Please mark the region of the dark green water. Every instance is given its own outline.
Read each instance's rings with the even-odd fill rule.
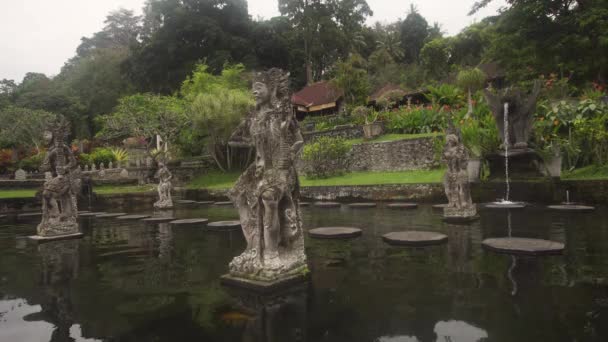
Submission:
[[[0,220],[0,342],[61,341],[330,341],[335,342],[368,341],[396,342],[429,341],[608,341],[608,212],[605,207],[588,214],[556,213],[536,207],[510,212],[482,210],[481,220],[469,226],[449,225],[441,221],[440,213],[425,205],[415,210],[394,211],[381,207],[374,209],[326,209],[304,208],[306,227],[329,226],[354,226],[364,229],[363,237],[347,241],[306,240],[311,275],[311,283],[273,296],[264,297],[225,289],[219,283],[219,277],[226,272],[228,262],[245,248],[241,232],[210,232],[200,228],[154,225],[110,219],[81,219],[84,239],[35,245],[23,238],[35,232],[36,221]],[[479,244],[484,238],[506,236],[546,238],[567,243],[564,255],[538,258],[515,257],[484,251]],[[383,233],[410,229],[438,231],[449,235],[448,244],[417,249],[387,246],[381,239]],[[212,207],[179,208],[174,215],[180,218],[205,217],[212,221],[238,218],[234,208]],[[146,212],[127,208],[104,208],[111,211]]]

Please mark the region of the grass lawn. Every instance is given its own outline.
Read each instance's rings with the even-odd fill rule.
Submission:
[[[608,165],[600,166],[595,165],[591,165],[582,168],[576,169],[572,171],[562,173],[561,179],[568,180],[603,180],[608,179]]]
[[[435,183],[441,183],[445,170],[443,169],[438,169],[434,170],[407,171],[399,172],[356,172],[350,173],[340,176],[323,179],[309,179],[304,176],[300,176],[300,181],[302,186],[323,186],[346,185],[364,185],[387,184]],[[212,189],[226,189],[232,187],[234,183],[241,174],[237,172],[227,173],[221,173],[217,172],[204,175],[198,177],[188,184],[188,188],[195,189],[201,188]]]
[[[384,142],[400,140],[414,139],[421,138],[430,137],[434,137],[440,135],[440,133],[424,133],[420,134],[386,134],[370,140],[364,140],[363,138],[359,138],[346,140],[347,143],[351,145],[356,144],[362,143],[377,142]]]
[[[29,198],[34,197],[37,190],[35,189],[20,189],[16,190],[0,190],[0,199],[9,198]]]
[[[131,193],[135,193],[151,191],[156,191],[156,185],[145,185],[141,186],[137,185],[124,186],[116,186],[106,185],[104,186],[94,186],[93,191],[98,194],[112,194]]]

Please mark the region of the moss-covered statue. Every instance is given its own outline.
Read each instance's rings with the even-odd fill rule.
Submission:
[[[169,170],[164,162],[159,162],[159,168],[156,175],[159,180],[158,190],[159,200],[154,203],[154,207],[158,209],[164,209],[173,208],[173,204],[171,195],[172,185],[171,181],[172,177],[172,174]]]
[[[81,183],[80,169],[72,151],[65,141],[69,132],[69,124],[64,117],[60,116],[57,119],[45,133],[45,138],[48,145],[48,151],[40,169],[45,172],[49,172],[51,176],[44,184],[42,195],[42,219],[37,228],[37,234],[41,237],[52,237],[66,235],[79,234],[77,201],[77,197],[80,191]]]
[[[276,282],[294,275],[303,274],[307,268],[299,203],[299,184],[294,162],[302,149],[303,139],[291,106],[288,85],[288,74],[279,69],[274,68],[256,75],[252,90],[256,103],[256,108],[244,120],[230,138],[230,146],[247,146],[254,147],[256,152],[255,160],[241,176],[228,195],[238,209],[241,224],[247,243],[247,248],[242,254],[234,258],[230,264],[230,276],[269,282]]]
[[[446,144],[444,150],[444,157],[447,164],[447,168],[444,180],[444,187],[446,195],[448,199],[448,205],[444,209],[444,218],[447,220],[469,220],[477,217],[476,206],[473,204],[470,192],[470,186],[467,168],[468,160],[468,155],[467,151],[458,135],[453,133],[446,134]]]

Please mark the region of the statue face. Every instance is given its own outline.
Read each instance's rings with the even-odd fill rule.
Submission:
[[[255,82],[253,85],[252,90],[252,94],[253,94],[256,101],[256,105],[262,105],[268,103],[270,100],[270,93],[266,84],[259,82]]]
[[[52,141],[53,135],[51,131],[44,131],[43,136],[44,141],[47,145],[51,143]]]

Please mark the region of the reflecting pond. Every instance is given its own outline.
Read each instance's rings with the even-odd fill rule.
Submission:
[[[80,218],[84,239],[53,242],[37,245],[24,238],[35,233],[36,220],[22,222],[12,219],[0,220],[0,341],[292,341],[383,341],[608,341],[608,212],[605,207],[586,214],[552,212],[538,206],[512,212],[480,210],[481,219],[469,225],[450,225],[441,221],[441,212],[423,204],[417,210],[391,210],[381,205],[374,209],[351,209],[345,206],[338,209],[303,208],[305,227],[334,226],[351,226],[363,228],[363,236],[352,240],[316,240],[307,238],[307,252],[311,273],[311,283],[266,296],[223,288],[218,278],[226,272],[229,261],[245,248],[241,231],[215,232],[196,226],[147,225],[142,222],[92,218]],[[566,243],[565,255],[534,258],[497,254],[481,249],[481,240],[490,237],[509,236],[545,238]],[[382,234],[402,230],[425,230],[442,232],[450,237],[445,245],[421,248],[390,247],[381,240]],[[181,206],[171,214],[180,218],[204,217],[214,221],[237,219],[236,209],[230,207],[208,206]],[[108,211],[147,213],[138,208],[102,208]]]

